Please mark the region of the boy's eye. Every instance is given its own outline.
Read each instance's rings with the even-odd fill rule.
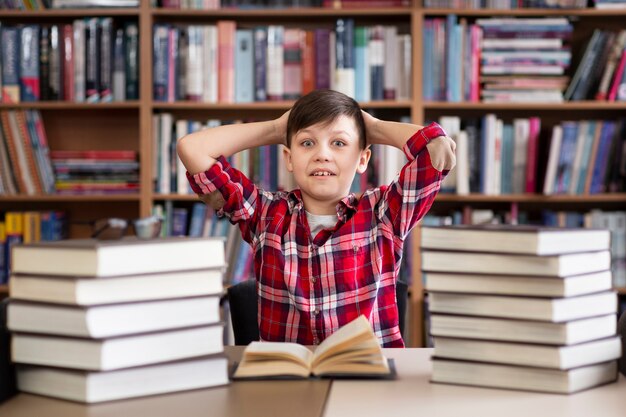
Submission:
[[[309,139],[308,139],[301,141],[301,145],[305,147],[309,147],[313,145],[313,141]]]
[[[333,145],[340,147],[346,146],[346,143],[342,140],[334,140],[333,143]]]

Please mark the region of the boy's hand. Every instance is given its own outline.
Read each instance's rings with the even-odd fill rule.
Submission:
[[[367,144],[369,145],[379,143],[381,143],[381,138],[379,138],[379,134],[377,130],[377,123],[379,120],[368,113],[362,110],[361,110],[365,126],[366,135],[367,139]]]
[[[290,113],[290,109],[278,118],[274,120],[275,138],[273,142],[277,144],[281,144],[285,145],[287,143],[286,139],[288,118]]]
[[[437,171],[450,170],[456,165],[456,158],[455,154],[456,148],[456,143],[449,137],[445,136],[441,136],[430,141],[426,146],[427,150],[429,153],[432,165]]]

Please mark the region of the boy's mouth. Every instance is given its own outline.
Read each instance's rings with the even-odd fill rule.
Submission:
[[[336,175],[332,172],[327,170],[316,170],[310,175],[313,176],[320,176],[318,177],[325,176],[334,176]]]

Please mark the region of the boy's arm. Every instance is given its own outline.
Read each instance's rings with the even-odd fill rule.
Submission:
[[[216,161],[221,156],[228,157],[240,151],[265,145],[285,143],[286,135],[286,125],[289,111],[277,119],[268,121],[250,123],[226,125],[191,133],[177,140],[177,154],[190,174],[195,174],[207,171]]]
[[[403,239],[416,224],[419,219],[429,210],[440,187],[441,182],[449,170],[453,168],[456,162],[455,154],[455,144],[446,134],[440,126],[434,123],[426,127],[405,123],[381,121],[369,115],[364,115],[368,143],[375,143],[393,146],[403,150],[408,159],[397,178],[388,186],[381,187],[382,193],[378,208],[379,218],[390,226],[395,234]]]
[[[407,123],[387,121],[377,119],[365,112],[363,112],[366,128],[367,139],[369,144],[382,144],[392,146],[402,150],[409,139],[417,132],[423,128],[423,126]],[[433,166],[437,171],[450,170],[456,165],[455,149],[456,151],[456,143],[450,138],[446,136],[441,136],[436,139],[430,138],[426,145]]]

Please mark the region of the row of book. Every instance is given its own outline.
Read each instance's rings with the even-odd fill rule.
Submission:
[[[25,194],[30,195],[48,193],[55,193],[55,184],[54,175],[50,159],[48,143],[41,115],[38,110],[2,110],[0,114],[0,195],[6,195]]]
[[[143,240],[135,238],[126,238],[118,241],[74,240],[15,246],[11,273],[7,328],[12,332],[12,359],[16,364],[17,387],[20,391],[87,403],[93,403],[223,385],[229,384],[227,359],[223,353],[224,328],[220,315],[220,298],[223,292],[222,271],[225,266],[223,242],[219,239],[196,238]],[[75,262],[81,256],[84,262]]]
[[[139,164],[136,151],[126,150],[105,151],[101,150],[80,151],[58,150],[50,153],[55,176],[55,183],[56,193],[61,195],[112,194],[128,194],[139,193]]]
[[[176,119],[173,114],[165,112],[153,115],[153,154],[152,167],[154,192],[164,194],[192,194],[186,175],[186,170],[176,153],[176,140],[190,133],[204,129],[217,127],[224,124],[244,123],[240,120],[227,120],[211,119],[204,123],[196,120]],[[229,157],[228,161],[261,188],[270,191],[284,190],[289,191],[296,187],[293,178],[284,165],[281,146],[272,145],[245,150]],[[401,150],[383,145],[373,145],[371,160],[366,173],[356,175],[351,188],[351,192],[360,192],[372,187],[391,183],[406,162],[406,158]],[[409,117],[400,117],[400,121],[409,122]]]
[[[194,101],[233,103],[295,99],[315,89],[331,88],[342,92],[360,101],[391,99],[406,99],[410,98],[412,53],[410,34],[400,34],[397,26],[355,26],[353,19],[338,19],[334,28],[302,29],[278,25],[260,26],[253,28],[237,28],[236,21],[218,21],[216,25],[174,25],[157,23],[154,27],[153,97],[155,101],[189,100]]]
[[[1,37],[3,46],[0,61],[2,67],[1,86],[2,102],[11,103],[53,100],[59,100],[90,103],[135,100],[139,97],[138,77],[139,47],[138,26],[136,22],[117,23],[110,17],[95,18],[75,19],[72,24],[46,25],[33,24],[25,25],[1,25]]]
[[[65,212],[59,211],[28,211],[24,212],[10,211],[12,212],[0,213],[0,284],[6,284],[8,280],[11,262],[11,246],[21,243],[31,243],[43,241],[51,241],[60,240],[67,237],[67,216]]]
[[[34,10],[33,11],[48,9],[77,8],[114,8],[135,7],[139,7],[139,0],[0,0],[0,9]]]
[[[158,7],[180,9],[189,9],[212,10],[222,8],[256,9],[273,8],[293,8],[310,7],[337,8],[361,8],[384,7],[406,7],[410,6],[410,0],[153,0],[152,4]]]
[[[547,227],[562,228],[587,228],[606,229],[610,231],[611,237],[610,251],[611,255],[613,284],[614,288],[626,288],[626,211],[604,211],[596,209],[584,212],[542,210],[537,213],[523,211],[513,214],[509,212],[499,213],[489,209],[467,209],[462,211],[453,211],[445,215],[431,214],[426,215],[421,223],[425,226],[465,225],[500,224],[542,225]]]
[[[542,192],[546,195],[559,194],[573,194],[582,195],[625,191],[626,187],[626,174],[623,169],[624,157],[624,138],[626,126],[624,120],[600,120],[566,121],[551,128],[550,139],[541,134],[541,120],[536,117],[525,119],[517,118],[508,124],[493,114],[487,114],[481,119],[461,119],[455,116],[444,116],[439,119],[440,123],[457,143],[457,167],[444,181],[441,191],[460,194],[477,193],[492,195]]]
[[[568,18],[501,18],[477,19],[474,24],[469,24],[466,18],[458,19],[456,15],[450,14],[445,18],[426,19],[424,23],[424,34],[423,95],[426,100],[457,102],[461,101],[508,102],[554,102],[586,100],[611,101],[626,101],[626,29],[617,32],[596,29],[586,46],[571,80],[568,76],[572,58],[571,43],[573,27]]]
[[[609,230],[561,229],[496,225],[477,227],[447,227],[423,228],[421,237],[422,263],[429,299],[430,333],[433,337],[434,351],[432,381],[437,382],[569,394],[617,380],[616,360],[621,356],[621,341],[616,335],[617,298],[611,287],[609,244]]]
[[[221,239],[224,243],[226,264],[223,277],[224,284],[233,285],[243,281],[254,279],[253,253],[250,245],[243,240],[239,228],[229,222],[227,218],[218,216],[214,209],[200,202],[194,203],[191,207],[174,205],[171,201],[167,201],[163,204],[154,204],[153,213],[164,220],[161,232],[161,237],[183,236],[196,237],[212,237]]]
[[[460,9],[488,9],[511,10],[527,8],[543,8],[552,9],[556,8],[569,9],[587,8],[588,0],[423,0],[424,8],[430,9],[435,8]],[[596,0],[596,4],[600,1],[601,0]]]

